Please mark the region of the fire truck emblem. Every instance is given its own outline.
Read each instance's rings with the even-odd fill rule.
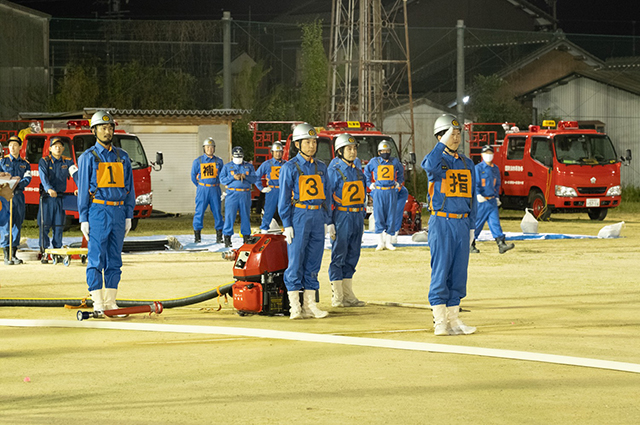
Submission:
[[[596,183],[596,178],[594,177],[593,176],[590,180],[591,183],[594,184]]]

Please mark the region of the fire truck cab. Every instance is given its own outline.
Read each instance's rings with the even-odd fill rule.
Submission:
[[[474,123],[469,126],[472,158],[479,163],[479,149],[484,144],[492,144],[494,148],[494,162],[501,170],[501,195],[502,207],[506,209],[518,209],[531,208],[535,217],[539,219],[547,219],[552,212],[586,212],[592,220],[604,220],[609,209],[619,205],[621,200],[620,165],[614,146],[608,136],[595,130],[580,129],[577,121],[559,121],[556,127],[555,121],[544,121],[542,126],[531,125],[527,131],[521,131],[510,124],[504,124],[506,133],[503,141],[493,137],[493,131],[473,131]]]

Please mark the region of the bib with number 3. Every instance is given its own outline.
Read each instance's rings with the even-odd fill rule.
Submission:
[[[362,205],[364,202],[364,198],[365,194],[364,189],[364,185],[362,181],[352,181],[343,183],[342,194],[342,206]]]
[[[299,197],[301,202],[312,200],[325,200],[324,186],[320,176],[318,175],[301,175],[298,182],[299,184]]]
[[[124,188],[124,177],[123,164],[119,162],[100,162],[97,171],[97,184],[98,188]]]
[[[448,197],[458,197],[471,198],[472,188],[471,170],[447,170],[445,179],[442,180],[441,187],[441,193],[444,193]]]
[[[270,180],[279,180],[281,166],[273,166],[272,168],[271,166],[270,176]]]
[[[377,180],[383,181],[387,181],[394,180],[394,169],[393,165],[379,165],[377,168]]]
[[[200,174],[200,178],[202,179],[217,178],[218,175],[217,164],[213,163],[201,163],[200,166],[201,169]]]

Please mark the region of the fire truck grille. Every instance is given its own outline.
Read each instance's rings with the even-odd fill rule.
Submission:
[[[578,191],[582,194],[589,195],[599,194],[603,194],[605,193],[607,188],[605,187],[578,187]]]

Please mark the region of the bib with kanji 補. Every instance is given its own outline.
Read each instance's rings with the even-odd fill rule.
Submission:
[[[200,166],[200,179],[202,179],[217,178],[218,176],[217,164],[215,163],[201,163]]]

